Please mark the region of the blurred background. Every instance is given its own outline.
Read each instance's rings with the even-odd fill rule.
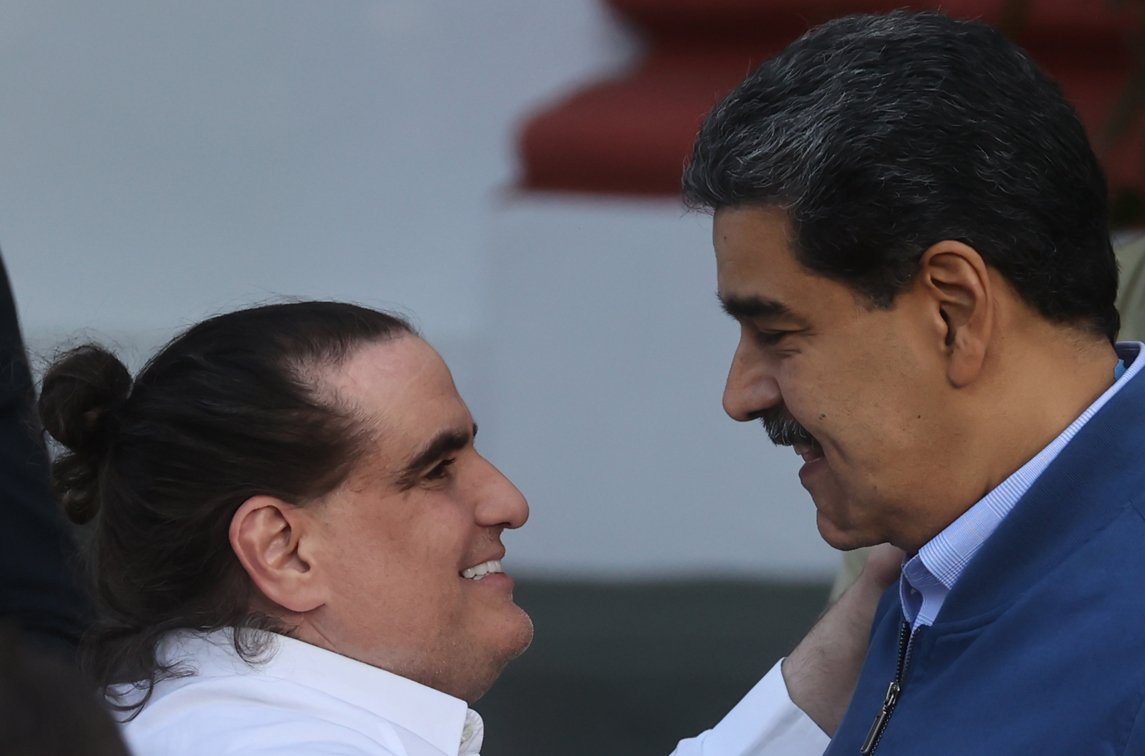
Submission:
[[[845,0],[333,0],[102,0],[1,0],[0,19],[0,240],[34,362],[81,338],[105,341],[136,366],[179,329],[216,312],[283,297],[337,298],[404,312],[444,354],[481,427],[481,449],[527,493],[533,516],[524,530],[506,537],[519,600],[537,620],[536,643],[482,703],[489,754],[666,754],[678,739],[712,725],[808,627],[822,606],[839,556],[819,540],[791,450],[773,449],[757,424],[739,426],[722,415],[719,394],[738,331],[716,306],[709,218],[684,210],[676,196],[680,170],[703,113],[758,62],[816,23],[844,13],[939,4]],[[945,12],[998,24],[1032,52],[1078,106],[1110,173],[1118,228],[1141,227],[1145,170],[1145,2],[1137,0],[946,0]]]

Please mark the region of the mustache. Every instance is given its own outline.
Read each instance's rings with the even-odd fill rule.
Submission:
[[[759,418],[771,441],[775,444],[781,446],[793,446],[800,443],[813,445],[817,443],[812,435],[782,407],[774,407],[763,411]]]

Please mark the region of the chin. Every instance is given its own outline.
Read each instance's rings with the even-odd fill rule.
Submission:
[[[824,541],[835,549],[843,551],[849,551],[859,548],[876,545],[886,540],[871,536],[854,527],[835,524],[820,512],[817,515],[817,528]]]
[[[498,672],[509,662],[523,654],[530,647],[534,634],[534,628],[532,620],[525,611],[514,605],[512,616],[505,618],[504,624],[498,629],[495,655]]]
[[[534,627],[531,617],[522,609],[514,605],[518,615],[515,619],[512,629],[506,633],[507,637],[507,649],[506,662],[516,658],[525,652],[531,644],[534,634]]]
[[[508,663],[525,652],[531,644],[534,632],[533,623],[527,614],[518,608],[519,615],[511,626],[504,628],[498,652],[490,655],[488,668],[476,673],[461,690],[449,691],[453,695],[472,704],[482,697],[495,683]]]

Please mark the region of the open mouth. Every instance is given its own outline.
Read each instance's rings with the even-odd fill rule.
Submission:
[[[504,572],[500,560],[489,560],[473,566],[466,568],[460,572],[461,577],[470,580],[480,581],[490,574],[499,574]]]

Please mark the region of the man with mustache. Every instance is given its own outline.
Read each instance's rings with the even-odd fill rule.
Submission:
[[[908,553],[899,585],[883,595],[856,693],[827,753],[1145,753],[1145,604],[1138,595],[1145,576],[1145,383],[1139,342],[1117,343],[1117,266],[1110,247],[1105,179],[1075,111],[1025,53],[987,26],[924,12],[841,18],[813,30],[757,70],[714,109],[700,131],[683,183],[690,204],[712,210],[719,299],[741,328],[724,395],[725,410],[738,421],[762,420],[773,442],[790,445],[805,462],[798,475],[815,502],[818,527],[825,540],[841,550],[889,542]]]

